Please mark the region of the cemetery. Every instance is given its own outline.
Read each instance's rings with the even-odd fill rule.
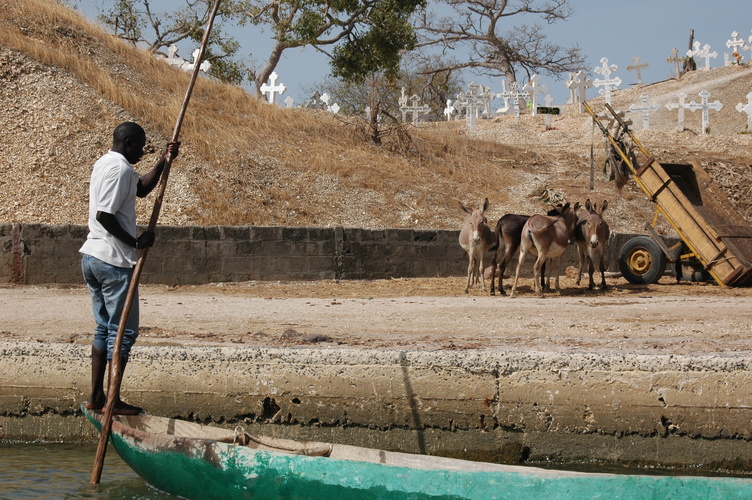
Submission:
[[[533,214],[544,211],[548,202],[609,201],[606,216],[614,234],[645,233],[654,205],[632,182],[618,189],[603,172],[606,142],[585,107],[602,114],[608,102],[660,164],[700,164],[749,224],[752,213],[752,69],[746,36],[734,32],[725,48],[697,42],[690,50],[698,69],[683,73],[686,52],[668,47],[618,64],[605,53],[589,67],[556,81],[537,76],[491,86],[470,81],[440,109],[431,109],[416,92],[405,87],[396,103],[401,124],[376,147],[364,132],[363,118],[343,115],[338,101],[322,89],[301,100],[289,87],[284,73],[273,73],[262,89],[265,100],[201,77],[170,182],[152,261],[165,276],[179,266],[180,278],[144,285],[141,349],[130,365],[125,397],[144,402],[152,412],[225,423],[244,418],[304,438],[323,430],[336,438],[417,452],[460,454],[466,450],[509,463],[559,461],[666,465],[750,475],[749,391],[751,287],[725,289],[713,283],[679,283],[665,275],[659,285],[632,286],[609,275],[609,290],[591,292],[563,275],[563,294],[546,299],[491,297],[475,289],[465,296],[449,251],[439,255],[409,250],[449,241],[461,269],[465,258],[455,240],[463,218],[458,201],[472,206],[489,197],[488,221],[493,224],[505,213]],[[43,253],[61,251],[61,235],[67,235],[66,260],[85,231],[86,184],[93,159],[109,146],[112,121],[141,120],[148,131],[146,166],[152,162],[168,134],[192,59],[171,50],[166,60],[119,50],[76,25],[65,31],[41,22],[26,32],[57,41],[50,52],[73,51],[78,67],[57,67],[52,57],[29,56],[27,35],[0,43],[0,121],[9,124],[3,157],[0,212],[3,259],[18,265],[11,275]],[[83,284],[62,280],[44,285],[3,285],[0,298],[5,307],[2,371],[14,378],[3,387],[0,430],[21,439],[88,439],[76,405],[83,399],[90,322]],[[221,275],[222,268],[248,271],[240,256],[282,263],[264,275]],[[645,64],[663,64],[667,79],[653,83],[644,77]],[[38,259],[52,272],[79,270],[55,259]],[[313,275],[318,259],[341,273]],[[565,89],[569,102],[559,102],[550,95],[554,88]],[[206,285],[187,281],[208,269]],[[123,86],[118,95],[106,94],[112,80]],[[139,223],[148,219],[148,206],[139,207]],[[386,268],[394,271],[387,278],[369,279]],[[428,269],[430,277],[409,277]],[[668,234],[666,223],[653,229]]]

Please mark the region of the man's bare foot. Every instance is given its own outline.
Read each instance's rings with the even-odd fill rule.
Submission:
[[[89,410],[101,411],[103,408],[105,404],[105,400],[99,401],[90,399],[84,403],[85,408]]]
[[[143,408],[128,404],[120,400],[115,404],[114,413],[116,415],[126,415],[124,416],[133,415],[138,415],[143,413]]]

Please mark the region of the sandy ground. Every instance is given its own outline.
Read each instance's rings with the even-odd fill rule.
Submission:
[[[608,278],[609,289],[590,291],[563,277],[561,293],[551,293],[542,299],[532,296],[531,280],[522,280],[518,298],[489,296],[477,288],[463,295],[464,278],[409,279],[337,282],[255,282],[187,287],[144,285],[140,287],[141,332],[138,345],[243,345],[251,347],[316,347],[379,349],[538,351],[608,354],[666,354],[726,356],[749,356],[752,352],[749,340],[752,329],[751,288],[722,288],[712,283],[678,283],[667,275],[656,285],[634,286],[619,278]],[[85,287],[4,286],[0,288],[0,340],[89,344],[93,319]]]

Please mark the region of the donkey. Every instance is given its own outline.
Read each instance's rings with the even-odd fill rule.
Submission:
[[[602,219],[602,214],[609,204],[605,199],[600,207],[593,203],[588,199],[585,204],[588,213],[577,222],[575,234],[579,257],[579,265],[576,282],[579,286],[581,279],[581,274],[585,265],[588,263],[589,289],[595,288],[595,283],[593,277],[595,264],[597,260],[601,276],[601,289],[607,288],[605,277],[605,247],[610,235],[609,225]]]
[[[489,228],[485,214],[489,204],[487,197],[480,207],[472,211],[460,202],[460,206],[467,214],[459,236],[459,242],[461,246],[468,254],[467,286],[464,292],[468,293],[470,286],[480,281],[484,292],[486,291],[485,281],[483,273],[487,253],[496,251],[499,242],[493,231]],[[495,258],[491,257],[494,262]]]
[[[506,294],[503,288],[503,277],[507,266],[511,261],[514,254],[520,246],[522,235],[522,229],[524,225],[530,217],[526,215],[512,214],[505,214],[500,218],[495,227],[494,231],[499,244],[496,255],[491,264],[491,282],[490,295],[495,295],[494,279],[497,267],[499,268],[498,288],[500,296]],[[559,215],[560,206],[551,208],[547,213],[548,216]],[[546,275],[546,264],[544,263],[542,269],[542,276]],[[541,277],[541,286],[544,286],[543,279]]]
[[[534,266],[534,282],[535,292],[539,297],[543,297],[543,287],[539,284],[542,274],[542,267],[547,258],[555,258],[561,256],[566,249],[569,242],[573,239],[577,218],[576,213],[580,206],[578,201],[573,207],[568,203],[559,209],[560,216],[542,215],[534,215],[530,217],[523,227],[520,248],[520,255],[510,296],[515,298],[517,284],[522,266],[528,253],[532,253],[537,256]]]

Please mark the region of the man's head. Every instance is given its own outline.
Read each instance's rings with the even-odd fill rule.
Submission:
[[[144,156],[144,148],[146,144],[146,135],[144,129],[139,125],[133,122],[124,122],[117,126],[113,133],[113,143],[112,150],[122,154],[131,164],[136,164]]]

